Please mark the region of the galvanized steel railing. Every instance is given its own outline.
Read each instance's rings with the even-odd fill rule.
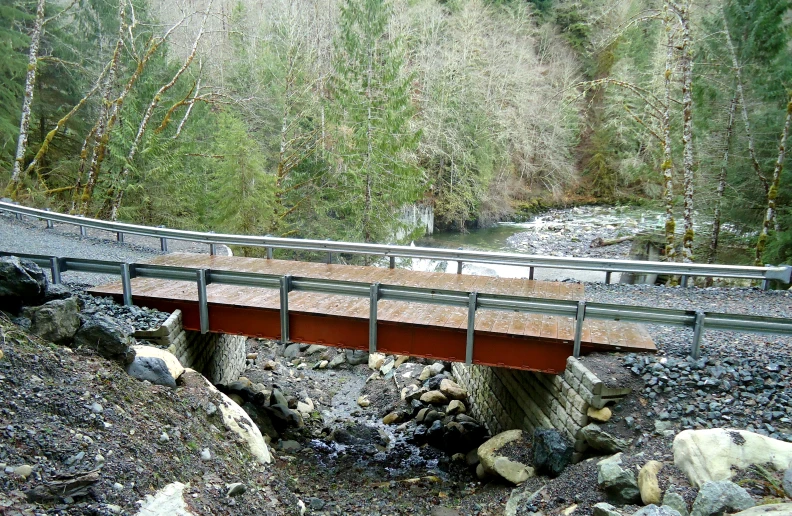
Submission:
[[[583,322],[588,319],[694,327],[691,355],[698,360],[700,353],[700,342],[704,329],[792,335],[792,319],[659,308],[493,294],[335,280],[209,269],[198,269],[183,267],[22,254],[0,251],[0,256],[16,256],[30,260],[50,270],[53,283],[61,283],[61,273],[68,271],[106,274],[121,276],[124,304],[133,304],[132,277],[144,277],[195,282],[197,287],[201,333],[209,332],[209,307],[206,288],[210,283],[274,289],[280,289],[280,313],[281,339],[284,343],[289,341],[289,291],[300,291],[370,298],[369,339],[369,352],[377,351],[377,307],[379,299],[464,307],[468,310],[466,350],[466,363],[471,365],[473,356],[475,317],[477,309],[513,311],[574,318],[575,322],[573,354],[577,358],[580,353]]]
[[[641,274],[664,274],[682,277],[682,286],[686,286],[690,277],[714,277],[759,280],[763,282],[763,288],[768,288],[770,280],[777,280],[783,283],[792,283],[792,266],[786,265],[761,267],[642,261],[559,257],[404,246],[271,237],[209,233],[143,226],[85,218],[26,207],[0,201],[0,210],[15,214],[19,218],[27,216],[45,220],[50,228],[56,222],[79,226],[81,235],[87,236],[87,227],[116,233],[117,241],[122,242],[126,233],[161,239],[161,249],[167,252],[169,239],[204,243],[210,245],[210,253],[215,254],[217,244],[259,247],[266,248],[268,258],[272,257],[272,249],[327,252],[327,263],[331,262],[333,253],[361,254],[389,258],[389,267],[394,268],[396,258],[426,259],[457,262],[457,273],[461,273],[463,263],[476,263],[523,266],[529,268],[529,279],[533,279],[535,268],[546,268],[599,271],[605,273],[605,282],[610,283],[612,272],[621,272]]]

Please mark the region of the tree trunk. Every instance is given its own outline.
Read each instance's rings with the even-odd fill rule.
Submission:
[[[733,131],[733,126],[736,107],[739,95],[739,91],[736,90],[730,104],[725,137],[725,144],[720,173],[718,179],[714,212],[713,217],[713,225],[707,261],[710,264],[714,263],[717,252],[721,222],[721,215],[722,201],[726,186],[727,170],[729,159],[730,144]],[[712,286],[712,278],[707,276],[706,285]]]
[[[694,154],[692,136],[692,73],[693,63],[690,21],[690,1],[688,0],[685,6],[680,12],[680,20],[682,28],[682,71],[683,79],[682,83],[683,103],[683,151],[684,217],[684,231],[682,251],[682,261],[688,263],[694,260],[693,251],[694,230],[693,219],[694,183]]]
[[[747,106],[745,100],[741,74],[741,67],[738,61],[736,51],[733,44],[725,15],[724,16],[724,23],[727,46],[729,50],[737,83],[737,87],[738,101],[741,107],[741,113],[748,143],[749,156],[755,173],[763,185],[766,195],[769,190],[769,184],[767,178],[762,174],[759,162],[756,156],[755,146],[747,111]]]
[[[673,178],[674,174],[671,141],[670,119],[671,101],[671,82],[672,74],[674,41],[670,7],[667,0],[664,4],[664,28],[667,39],[664,78],[665,100],[662,117],[662,130],[663,162],[661,166],[664,184],[665,222],[665,237],[666,241],[665,252],[666,261],[675,261],[676,254],[675,241],[675,229],[676,224],[673,213]]]
[[[778,157],[775,165],[771,183],[768,194],[766,211],[762,229],[757,243],[755,257],[755,265],[760,266],[764,265],[762,258],[767,242],[769,231],[776,214],[776,200],[780,186],[780,182],[785,156],[785,147],[792,119],[792,97],[791,95],[787,105],[785,123],[782,132],[780,140]]]
[[[29,48],[29,58],[26,77],[17,148],[10,181],[6,189],[6,194],[16,199],[21,179],[21,175],[28,143],[31,108],[37,75],[38,52],[43,30],[45,4],[47,0],[39,0],[37,5],[36,16],[31,36],[31,40]]]
[[[110,220],[116,220],[118,212],[123,196],[124,186],[144,133],[152,116],[162,97],[167,91],[173,87],[181,76],[191,64],[194,59],[199,44],[204,32],[207,19],[213,2],[210,0],[206,8],[199,30],[199,32],[191,48],[190,53],[172,79],[158,90],[149,104],[140,123],[135,137],[131,145],[126,159],[126,163],[118,179],[118,186],[115,192],[111,191],[109,197],[113,199],[110,214]]]

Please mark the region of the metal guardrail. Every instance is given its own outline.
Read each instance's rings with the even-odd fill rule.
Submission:
[[[122,278],[124,304],[133,305],[131,278],[144,277],[195,282],[198,292],[201,333],[209,332],[209,308],[206,290],[209,283],[276,289],[280,289],[280,312],[281,338],[284,343],[289,340],[288,298],[291,291],[300,291],[370,298],[369,339],[369,350],[374,353],[377,348],[377,306],[379,300],[393,300],[463,307],[468,308],[466,363],[471,365],[473,356],[475,316],[478,309],[491,310],[504,310],[575,318],[573,356],[578,357],[580,353],[583,322],[587,319],[659,324],[695,328],[690,354],[697,360],[700,356],[700,341],[705,329],[792,335],[792,319],[612,304],[469,292],[335,280],[194,268],[23,254],[0,251],[0,256],[16,256],[33,261],[40,266],[50,270],[53,283],[61,283],[61,272],[72,271],[116,275]]]
[[[765,289],[769,288],[769,282],[774,279],[784,283],[792,283],[792,266],[786,265],[760,267],[624,260],[560,257],[445,249],[377,244],[372,244],[272,237],[209,233],[143,226],[92,219],[31,208],[0,201],[0,210],[15,214],[19,218],[27,216],[45,220],[49,228],[56,222],[80,226],[81,236],[87,236],[87,228],[115,232],[118,241],[123,242],[125,234],[132,234],[160,239],[161,249],[166,252],[169,239],[209,244],[211,254],[215,254],[217,244],[259,247],[267,248],[267,258],[272,258],[272,249],[282,249],[326,252],[328,264],[332,261],[332,253],[362,254],[389,258],[390,268],[395,268],[395,258],[427,259],[457,262],[457,273],[461,274],[463,263],[476,263],[523,266],[529,268],[529,279],[533,279],[535,268],[546,268],[599,271],[605,273],[605,282],[610,283],[611,273],[618,272],[645,274],[660,274],[680,276],[682,285],[686,286],[690,277],[713,277],[761,280]]]

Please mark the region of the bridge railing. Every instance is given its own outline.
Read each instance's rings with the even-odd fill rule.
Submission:
[[[61,283],[61,272],[72,271],[121,276],[124,302],[127,306],[133,304],[132,278],[139,277],[194,282],[197,288],[201,333],[209,332],[209,308],[207,288],[210,283],[280,290],[280,309],[281,339],[284,343],[289,341],[289,291],[299,291],[369,298],[369,352],[377,351],[377,308],[379,299],[464,307],[468,310],[466,345],[466,363],[471,365],[473,358],[476,310],[504,310],[573,318],[575,322],[573,357],[580,354],[583,324],[586,319],[658,324],[694,328],[690,354],[695,360],[700,357],[700,342],[705,329],[792,335],[792,318],[783,318],[648,307],[506,295],[403,286],[269,274],[134,263],[0,252],[0,256],[16,256],[33,261],[40,266],[50,270],[53,283]]]
[[[272,249],[284,249],[327,253],[327,263],[331,262],[333,253],[359,254],[388,258],[390,267],[394,269],[396,258],[426,259],[457,262],[457,273],[461,274],[463,263],[475,263],[522,266],[529,268],[529,279],[533,279],[535,268],[542,268],[599,271],[604,273],[606,283],[610,283],[612,272],[681,276],[683,286],[687,285],[689,277],[710,277],[758,280],[762,282],[763,288],[768,289],[770,280],[777,280],[783,283],[792,283],[792,265],[764,266],[764,267],[585,258],[561,257],[446,249],[378,244],[373,244],[273,237],[210,233],[144,226],[86,218],[26,207],[0,201],[0,210],[14,214],[19,218],[26,216],[44,220],[50,228],[56,222],[79,226],[81,235],[86,236],[88,228],[116,233],[117,240],[122,242],[126,233],[160,239],[161,250],[167,251],[167,240],[178,240],[209,244],[210,254],[215,254],[217,245],[234,245],[266,248],[268,258],[272,258]]]

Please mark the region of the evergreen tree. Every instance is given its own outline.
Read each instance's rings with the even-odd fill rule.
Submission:
[[[393,37],[389,30],[391,8],[388,0],[346,0],[341,8],[340,33],[335,42],[335,74],[331,89],[335,113],[336,155],[337,175],[335,179],[339,197],[335,215],[347,221],[347,237],[370,242],[387,240],[393,237],[399,224],[397,214],[401,207],[420,198],[424,181],[421,172],[413,162],[420,135],[410,124],[415,112],[410,99],[411,76],[403,71],[404,53],[399,39]]]
[[[6,169],[12,160],[19,128],[19,110],[23,93],[24,80],[27,61],[24,54],[30,42],[23,29],[25,23],[29,21],[31,16],[21,8],[16,1],[0,5],[0,82],[3,86],[0,90],[0,169]]]

